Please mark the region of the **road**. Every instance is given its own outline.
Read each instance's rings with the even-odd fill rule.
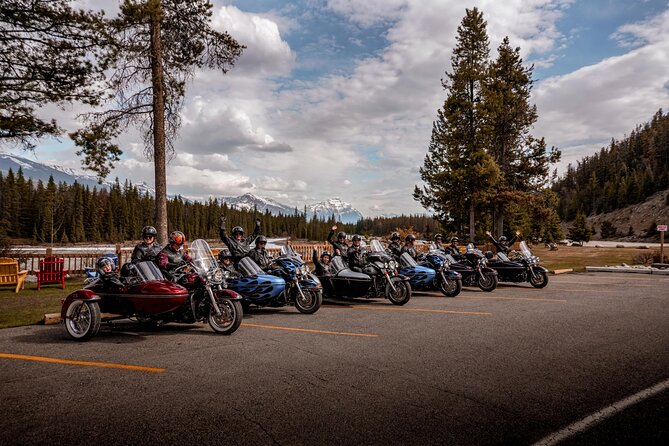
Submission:
[[[127,323],[104,329],[86,344],[68,340],[63,326],[34,326],[0,330],[0,444],[226,444],[241,445],[456,444],[552,444],[551,439],[562,439],[562,444],[669,444],[669,277],[597,273],[551,276],[548,287],[540,290],[520,285],[502,286],[490,294],[467,288],[456,298],[445,298],[435,293],[417,293],[405,307],[393,306],[386,301],[328,302],[314,315],[300,315],[294,308],[257,310],[245,315],[244,325],[231,336],[217,336],[206,326],[167,325],[147,332]],[[562,430],[573,423],[576,431]]]

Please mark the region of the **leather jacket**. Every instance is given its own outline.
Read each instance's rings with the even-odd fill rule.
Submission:
[[[170,274],[173,270],[187,262],[193,260],[182,249],[174,250],[171,244],[167,244],[160,252],[157,258],[156,263],[163,273]]]
[[[331,230],[328,236],[327,240],[333,247],[334,251],[333,255],[341,255],[342,257],[347,258],[347,254],[349,248],[345,241],[341,242],[333,239],[335,232]]]
[[[412,258],[416,259],[417,255],[417,252],[414,246],[407,245],[403,245],[401,249],[401,253],[403,253],[407,252]]]
[[[315,272],[316,276],[333,276],[332,266],[330,263],[326,263],[322,262],[317,253],[315,249],[312,256],[312,260],[315,266]]]
[[[135,247],[132,253],[131,258],[131,263],[138,263],[142,261],[155,261],[161,250],[160,246],[156,241],[151,244],[147,244],[144,242],[139,242]]]
[[[402,247],[399,242],[395,241],[392,241],[388,246],[387,250],[388,249],[394,257],[399,258],[401,255],[402,251]]]
[[[232,255],[234,264],[237,264],[240,259],[250,254],[251,246],[260,234],[260,225],[256,225],[253,234],[246,238],[242,237],[239,241],[233,237],[228,236],[224,225],[220,225],[219,234],[222,242],[226,244]]]
[[[264,249],[255,248],[250,251],[248,255],[251,259],[255,261],[261,269],[265,270],[272,263],[273,257]]]
[[[366,264],[362,248],[361,246],[352,246],[348,248],[347,256],[348,258],[348,263],[350,268],[363,268]]]

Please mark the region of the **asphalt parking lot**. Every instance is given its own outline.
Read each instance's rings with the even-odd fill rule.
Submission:
[[[669,276],[594,273],[552,276],[545,290],[521,285],[501,286],[491,294],[467,287],[457,298],[446,298],[437,293],[416,293],[405,307],[392,306],[388,301],[327,301],[315,315],[302,315],[293,308],[255,310],[245,315],[243,326],[231,336],[215,335],[208,326],[171,324],[147,331],[129,323],[106,327],[88,343],[70,341],[63,326],[34,326],[0,330],[0,444],[307,444],[669,444]]]

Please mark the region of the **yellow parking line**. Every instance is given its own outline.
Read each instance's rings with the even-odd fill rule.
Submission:
[[[0,358],[15,359],[44,362],[61,364],[76,365],[121,369],[154,373],[162,373],[167,369],[122,364],[99,362],[69,360],[54,358],[35,356],[14,354],[0,353]]]
[[[378,337],[378,335],[374,334],[355,333],[343,332],[330,331],[309,329],[296,328],[275,326],[254,324],[242,323],[242,326],[252,327],[273,329],[287,331],[294,331],[303,332],[324,334],[339,335],[347,336],[364,337]]]
[[[456,299],[490,299],[513,300],[537,301],[539,301],[566,303],[568,300],[560,299],[538,298],[526,298],[512,297],[490,296],[461,296]]]
[[[361,309],[369,310],[386,311],[410,311],[417,312],[440,313],[456,314],[471,315],[492,315],[492,313],[484,312],[474,312],[460,311],[448,310],[426,309],[415,308],[393,307],[368,306],[362,305],[356,306],[348,305],[321,305],[334,308]]]

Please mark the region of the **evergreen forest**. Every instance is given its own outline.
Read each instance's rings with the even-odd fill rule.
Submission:
[[[655,193],[669,188],[669,115],[665,115],[659,109],[648,123],[636,127],[629,136],[619,141],[613,139],[608,147],[603,147],[600,151],[577,162],[576,166],[569,165],[565,174],[553,183],[552,189],[559,195],[558,212],[563,221],[572,221],[580,210],[587,215],[604,213],[642,202]]]

